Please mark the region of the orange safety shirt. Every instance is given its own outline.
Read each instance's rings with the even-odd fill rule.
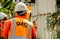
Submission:
[[[18,39],[32,39],[32,37],[34,37],[34,36],[32,36],[32,33],[36,31],[32,31],[33,30],[32,26],[30,27],[30,25],[28,23],[26,24],[27,26],[24,26],[25,25],[25,23],[23,22],[23,18],[20,19],[20,17],[19,16],[16,16],[13,20],[11,19],[7,21],[6,21],[6,23],[5,23],[6,25],[5,25],[6,26],[3,34],[4,39],[7,39],[8,38],[8,39],[17,39],[18,38]],[[35,35],[36,36],[36,34]],[[15,21],[14,20],[15,20]],[[28,25],[27,24],[28,24]],[[30,27],[30,28],[29,27]]]
[[[2,20],[0,23],[0,36],[3,37],[4,25],[4,24],[6,20]]]

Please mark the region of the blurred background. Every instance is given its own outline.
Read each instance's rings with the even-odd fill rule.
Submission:
[[[13,13],[15,13],[14,10],[15,5],[20,2],[24,2],[27,6],[32,12],[30,18],[31,23],[32,22],[34,21],[38,24],[36,25],[37,27],[37,38],[35,39],[60,39],[60,0],[0,0],[0,12],[5,12],[8,16],[9,19],[14,17],[15,14]]]

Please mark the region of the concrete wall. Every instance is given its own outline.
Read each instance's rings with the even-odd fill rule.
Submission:
[[[41,14],[50,13],[51,13],[55,12],[56,8],[55,10],[56,6],[56,0],[36,0],[35,3],[34,5],[33,3],[33,8],[32,12],[33,10],[32,15],[38,14],[37,13]],[[34,14],[34,13],[35,13],[36,14]]]
[[[37,22],[36,20],[38,28],[37,31],[37,38],[40,39],[40,38],[43,39],[52,39],[51,36],[51,32],[47,31],[47,26],[46,21],[47,23],[46,18],[46,17],[48,13],[52,13],[56,11],[56,0],[37,0],[34,2],[36,3],[32,5],[33,9],[32,10],[32,15],[31,19],[32,21],[36,19],[38,16]]]

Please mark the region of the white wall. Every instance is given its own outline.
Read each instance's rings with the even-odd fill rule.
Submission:
[[[46,18],[46,17],[48,13],[52,13],[56,11],[56,0],[36,0],[35,3],[36,4],[33,4],[32,8],[33,6],[32,12],[32,16],[36,16],[34,17],[32,17],[32,21],[36,19],[38,16],[37,23],[38,28],[37,31],[37,38],[41,39],[39,38],[44,39],[51,39],[50,32],[47,31],[47,26],[46,21],[47,23]]]
[[[55,8],[56,8],[56,0],[37,0],[35,1],[36,3],[33,5],[33,15],[37,14],[37,13],[44,14],[44,13],[52,13],[55,12]],[[36,13],[34,14],[34,13]]]

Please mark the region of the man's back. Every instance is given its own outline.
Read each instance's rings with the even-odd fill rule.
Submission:
[[[14,39],[18,38],[22,38],[22,37],[26,39],[28,38],[32,38],[32,24],[28,21],[26,19],[20,18],[15,18],[11,19],[11,20],[10,24],[12,25],[7,25],[8,24],[9,24],[8,20],[6,25],[7,26],[8,26],[10,27],[6,27],[5,31],[4,30],[5,33],[4,34],[7,34],[8,33],[8,38],[14,38]],[[10,21],[10,20],[9,19],[9,21]],[[29,25],[29,23],[30,23],[30,24]],[[7,35],[5,35],[5,36],[6,36]],[[7,31],[7,32],[6,32],[6,31]]]

